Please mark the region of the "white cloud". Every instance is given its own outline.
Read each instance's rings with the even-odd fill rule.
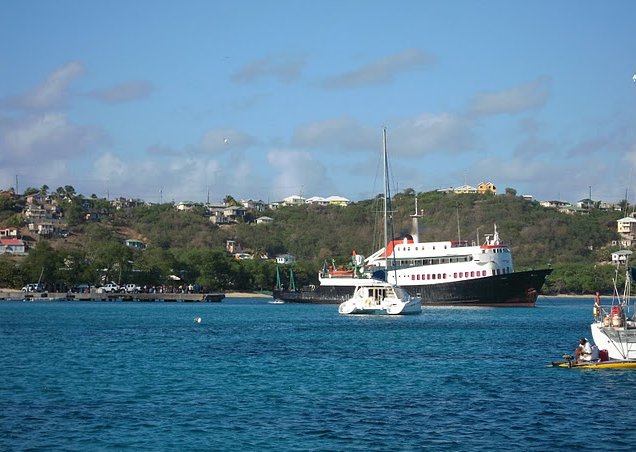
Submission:
[[[322,86],[329,89],[352,88],[361,86],[382,84],[391,81],[397,74],[423,67],[429,66],[435,63],[436,57],[416,49],[409,49],[396,54],[391,55],[375,60],[370,63],[346,73],[331,77],[323,81]]]
[[[278,199],[281,199],[292,194],[307,193],[320,193],[324,191],[324,187],[333,185],[329,181],[323,164],[312,157],[310,153],[304,151],[284,150],[271,151],[267,155],[267,159],[272,169],[272,179],[276,185],[272,187],[272,195]]]
[[[469,111],[475,115],[480,116],[517,113],[543,106],[548,100],[551,82],[549,78],[545,77],[542,77],[525,84],[517,86],[507,90],[495,92],[489,92],[478,94],[472,101],[469,107]]]
[[[363,150],[375,147],[380,143],[380,131],[362,125],[357,121],[351,118],[335,118],[326,120],[309,123],[298,127],[294,132],[292,139],[292,146],[297,147],[327,150]]]
[[[290,82],[298,79],[305,63],[305,58],[296,56],[281,56],[283,57],[270,56],[252,62],[244,66],[234,73],[231,77],[233,81],[241,83],[248,83],[263,78],[271,77],[283,82]]]
[[[255,144],[256,140],[249,135],[232,128],[218,128],[216,129],[211,129],[204,133],[199,143],[198,148],[201,152],[216,153],[230,151],[243,150]]]
[[[468,150],[474,147],[474,122],[462,116],[450,113],[425,113],[415,117],[401,121],[394,130],[389,130],[391,147],[397,155],[419,155],[432,152],[460,152]]]
[[[120,103],[127,102],[144,98],[150,95],[153,89],[152,84],[147,81],[130,81],[113,86],[109,88],[94,91],[90,93],[91,96],[101,101],[108,103]]]
[[[10,158],[15,158],[19,156],[26,161],[31,161],[35,164],[40,164],[44,161],[77,157],[86,151],[90,146],[104,141],[105,135],[103,131],[95,127],[80,126],[70,123],[66,115],[58,112],[51,112],[13,120],[5,120],[0,123],[0,145],[3,150],[2,154]]]
[[[50,75],[39,85],[30,91],[9,101],[10,104],[23,108],[37,110],[44,110],[58,108],[65,105],[68,99],[68,85],[76,78],[84,73],[84,68],[80,62],[72,61],[62,66],[56,70]]]

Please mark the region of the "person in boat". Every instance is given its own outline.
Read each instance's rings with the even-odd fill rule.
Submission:
[[[592,348],[590,343],[586,338],[582,337],[580,340],[578,345],[575,351],[575,360],[578,362],[588,362],[592,360]]]

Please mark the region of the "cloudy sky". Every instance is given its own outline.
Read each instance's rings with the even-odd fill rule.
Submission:
[[[629,0],[598,1],[324,0],[317,1],[257,0],[21,1],[1,2],[0,8],[0,189],[33,187],[70,185],[85,196],[141,198],[152,202],[221,200],[225,195],[273,201],[289,195],[320,196],[340,195],[355,200],[370,198],[381,191],[378,172],[383,127],[387,128],[394,189],[424,191],[492,180],[502,193],[507,186],[540,199],[576,201],[587,196],[615,202],[627,196],[636,203],[636,72],[636,2]]]

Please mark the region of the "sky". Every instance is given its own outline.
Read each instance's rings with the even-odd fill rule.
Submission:
[[[614,202],[627,198],[636,204],[636,49],[636,2],[629,0],[596,1],[340,0],[208,0],[10,1],[0,1],[0,189],[72,186],[84,196],[136,198],[152,202],[220,202],[225,196],[273,202],[288,196],[344,196],[355,202],[381,193],[382,129],[386,128],[393,191],[411,188],[418,192],[492,181],[500,194],[508,187],[539,200],[577,201],[584,198]]]

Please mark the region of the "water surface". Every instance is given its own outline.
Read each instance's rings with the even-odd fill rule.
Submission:
[[[0,302],[0,450],[97,450],[114,449],[147,450],[549,450],[561,447],[584,450],[632,450],[636,437],[632,427],[636,395],[634,371],[562,369],[546,368],[547,363],[573,351],[580,335],[590,336],[592,300],[540,298],[536,308],[425,308],[422,315],[399,317],[339,316],[335,305],[273,305],[262,299],[227,299],[220,303]]]

